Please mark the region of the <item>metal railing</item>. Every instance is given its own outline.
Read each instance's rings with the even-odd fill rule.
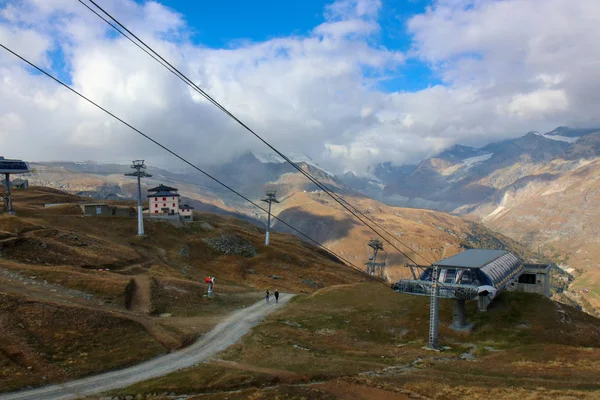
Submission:
[[[437,297],[439,298],[465,300],[473,300],[477,298],[478,290],[477,286],[456,284],[438,283],[437,288]],[[420,280],[401,280],[392,285],[392,289],[397,292],[415,295],[431,296],[432,292],[432,282]]]

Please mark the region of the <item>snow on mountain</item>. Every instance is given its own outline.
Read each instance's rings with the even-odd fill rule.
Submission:
[[[286,161],[278,155],[273,153],[259,153],[253,153],[253,155],[262,163],[283,163]]]
[[[493,155],[495,153],[488,153],[483,155],[467,158],[462,160],[462,163],[468,166],[470,166],[480,162],[486,161],[490,159]]]
[[[537,135],[551,140],[560,141],[568,143],[572,143],[576,142],[579,138],[580,137],[569,137],[552,134],[553,135],[547,134],[542,134],[538,132],[532,132]]]
[[[309,156],[305,154],[299,153],[290,153],[285,155],[293,162],[297,164],[302,163],[312,166],[320,170],[333,177],[336,175],[322,167],[317,163]],[[269,154],[265,153],[253,153],[258,160],[263,163],[283,163],[287,162],[279,155],[273,153]]]

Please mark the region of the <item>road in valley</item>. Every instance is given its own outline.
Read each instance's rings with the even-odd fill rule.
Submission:
[[[125,387],[146,380],[162,376],[177,370],[189,367],[208,360],[215,355],[235,343],[266,316],[288,302],[295,295],[282,293],[278,305],[273,301],[268,304],[263,300],[258,302],[251,306],[237,311],[228,316],[225,320],[188,347],[124,369],[113,371],[76,380],[62,384],[53,385],[31,390],[0,394],[0,400],[67,400],[100,393]]]

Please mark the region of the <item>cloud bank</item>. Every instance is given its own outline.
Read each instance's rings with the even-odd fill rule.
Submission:
[[[598,107],[600,103],[600,42],[596,33],[600,22],[600,2],[593,0],[437,0],[422,14],[411,16],[400,35],[410,35],[411,47],[402,51],[381,46],[380,0],[339,0],[324,7],[323,22],[304,34],[236,44],[226,48],[211,48],[193,42],[193,29],[181,14],[154,1],[139,3],[129,0],[107,0],[100,3],[226,107],[282,151],[307,154],[329,170],[363,172],[372,163],[391,161],[396,164],[413,163],[455,143],[478,145],[534,130],[547,131],[558,125],[600,126]],[[217,163],[249,150],[267,152],[267,148],[109,27],[74,0],[22,0],[0,6],[0,42],[70,82],[79,91],[196,163]],[[27,67],[4,51],[0,51],[0,145],[5,156],[39,160],[89,160],[108,161],[144,158],[163,167],[181,168],[173,158],[61,87]],[[381,82],[403,73],[407,61],[425,64],[443,83],[415,91],[383,91]]]

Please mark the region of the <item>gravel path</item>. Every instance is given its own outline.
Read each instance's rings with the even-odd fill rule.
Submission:
[[[279,304],[272,302],[267,304],[262,300],[249,307],[236,311],[211,331],[204,335],[195,343],[188,347],[128,368],[92,376],[62,384],[49,386],[31,390],[9,393],[0,395],[0,400],[58,400],[73,399],[129,386],[135,383],[165,375],[174,371],[206,361],[236,342],[267,315],[276,310],[290,300],[294,295],[281,293]]]

